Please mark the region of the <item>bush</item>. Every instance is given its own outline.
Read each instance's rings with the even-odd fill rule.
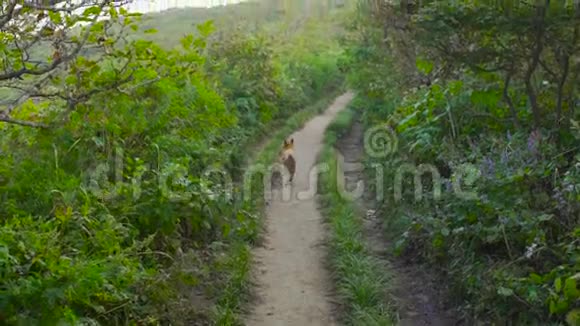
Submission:
[[[335,54],[323,50],[317,54],[330,57],[313,62],[304,79],[295,82],[286,63],[300,61],[302,57],[286,58],[284,64],[275,54],[278,49],[264,34],[241,30],[216,42],[210,41],[213,29],[211,21],[197,26],[197,32],[182,38],[180,48],[166,49],[138,37],[115,44],[113,54],[105,54],[103,59],[90,56],[73,58],[54,78],[55,91],[82,95],[76,100],[59,95],[25,103],[11,112],[9,119],[0,111],[0,117],[12,123],[1,125],[0,152],[0,322],[8,324],[48,324],[84,322],[107,324],[190,324],[212,319],[219,324],[234,324],[249,272],[249,247],[258,239],[260,204],[259,197],[244,200],[239,179],[249,145],[257,141],[261,131],[272,129],[282,119],[287,119],[337,86],[340,77],[329,64]],[[231,193],[220,174],[203,175],[210,168],[234,178]],[[91,40],[112,36],[103,28],[94,30]],[[133,25],[127,15],[121,24]],[[62,81],[69,81],[65,89],[59,88]],[[335,40],[328,40],[336,52]],[[287,42],[286,47],[298,46]]]
[[[435,167],[441,178],[428,181],[423,176],[423,200],[414,199],[413,179],[404,178],[401,201],[389,195],[382,204],[382,210],[392,237],[398,240],[396,249],[399,254],[418,255],[431,264],[449,280],[460,307],[473,319],[521,324],[576,323],[579,309],[577,278],[580,271],[578,238],[580,209],[579,167],[580,159],[577,144],[580,139],[573,92],[577,76],[555,80],[567,73],[567,61],[578,54],[562,47],[565,42],[578,42],[566,38],[567,31],[578,27],[560,6],[505,7],[485,2],[475,4],[434,1],[422,5],[405,7],[360,5],[361,18],[354,21],[353,37],[348,60],[352,65],[349,81],[359,91],[358,108],[362,110],[367,127],[387,124],[396,131],[398,150],[387,159],[368,158],[368,163],[383,165],[386,194],[393,194],[396,189],[393,180],[404,164],[415,166],[426,164]],[[462,189],[478,195],[466,197],[454,187],[458,181]],[[432,190],[439,184],[444,189],[438,199]],[[373,70],[376,76],[391,76],[379,81],[369,74]],[[546,50],[533,52],[542,41]],[[536,54],[543,63],[537,66],[533,65]],[[532,82],[532,74],[544,82]]]

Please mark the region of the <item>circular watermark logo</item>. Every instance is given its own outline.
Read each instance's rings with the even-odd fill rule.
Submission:
[[[383,158],[387,156],[396,152],[398,147],[398,139],[396,134],[394,130],[390,128],[386,123],[382,125],[376,126],[369,129],[365,132],[364,139],[364,147],[367,155],[373,158]]]

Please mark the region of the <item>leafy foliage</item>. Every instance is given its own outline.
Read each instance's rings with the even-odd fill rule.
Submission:
[[[353,21],[349,43],[350,82],[359,92],[358,107],[363,111],[367,126],[387,123],[397,131],[398,151],[385,160],[369,159],[369,163],[380,163],[384,167],[385,193],[383,212],[400,254],[417,255],[429,262],[450,281],[451,290],[467,303],[462,305],[467,321],[472,319],[521,324],[577,323],[579,303],[577,280],[580,270],[579,260],[580,166],[577,91],[578,26],[577,11],[555,2],[537,3],[477,1],[431,1],[425,2],[405,1],[391,5],[376,1],[360,1],[358,15]],[[424,196],[422,201],[413,200],[413,183],[403,182],[403,200],[394,199],[396,174],[403,164],[429,164],[437,169],[439,177],[423,183],[423,194],[439,184],[446,189],[438,199],[434,195]],[[467,190],[476,196],[464,196]],[[471,167],[470,172],[461,169],[466,166]]]
[[[14,39],[2,42],[2,53],[23,59],[3,61],[5,71],[20,72],[23,66],[41,70],[25,71],[20,78],[0,78],[0,88],[19,91],[0,107],[0,157],[0,321],[4,324],[172,324],[181,325],[202,324],[209,319],[221,325],[234,325],[247,282],[251,246],[257,239],[260,228],[261,184],[256,182],[253,194],[244,194],[240,179],[247,154],[243,152],[265,132],[286,122],[295,127],[296,120],[289,118],[340,85],[341,76],[333,65],[340,51],[335,39],[327,35],[323,46],[304,49],[302,55],[280,58],[276,53],[296,53],[288,49],[302,46],[297,42],[274,43],[266,32],[232,28],[217,38],[211,21],[199,24],[173,48],[162,47],[154,41],[154,26],[139,25],[136,14],[130,14],[108,2],[102,7],[89,7],[86,16],[106,18],[81,28],[74,22],[85,18],[50,7],[26,7],[27,18],[42,12],[50,13],[50,20],[64,30],[64,45],[78,44],[79,50],[63,49],[64,60],[56,65],[49,60],[36,66]],[[316,58],[295,82],[293,69],[311,52]],[[233,178],[232,189],[228,189],[219,173],[204,174],[210,168]],[[314,31],[324,32],[331,18],[321,20]],[[299,28],[293,37],[320,37]],[[34,30],[17,30],[24,37],[34,37]],[[75,43],[76,33],[86,36],[88,41]],[[34,51],[47,52],[46,43]],[[57,36],[47,35],[47,43]]]

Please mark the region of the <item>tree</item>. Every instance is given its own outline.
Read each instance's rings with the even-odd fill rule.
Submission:
[[[46,100],[57,100],[69,111],[74,110],[77,105],[90,99],[92,95],[104,90],[118,87],[131,79],[128,67],[132,57],[122,46],[125,41],[123,29],[130,26],[136,29],[133,18],[139,14],[130,14],[122,8],[126,1],[101,0],[90,1],[82,0],[74,3],[55,0],[49,1],[30,1],[2,0],[0,11],[0,91],[4,98],[0,103],[0,121],[34,127],[47,127],[47,123],[36,121],[31,117],[23,118],[18,116],[17,112],[28,100],[37,104]],[[110,63],[114,76],[96,81],[89,81],[87,77],[100,71],[104,62]]]

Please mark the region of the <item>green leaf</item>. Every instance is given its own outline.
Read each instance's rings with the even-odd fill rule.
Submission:
[[[561,278],[558,277],[554,282],[555,291],[558,293],[561,291],[562,286],[562,282]]]
[[[62,18],[59,12],[48,11],[48,15],[49,15],[51,21],[56,24],[58,25],[62,23]]]
[[[569,326],[575,326],[580,325],[580,309],[573,309],[567,314],[566,318],[566,322],[567,322]]]
[[[144,33],[147,34],[156,34],[158,32],[157,29],[153,28],[152,28],[145,30]]]
[[[214,27],[212,19],[205,22],[205,23],[197,25],[197,28],[200,33],[203,37],[207,37],[208,36],[214,31]]]
[[[101,8],[98,6],[95,6],[88,8],[84,10],[83,15],[85,17],[93,15],[99,15],[101,12]]]
[[[115,19],[118,18],[118,13],[116,7],[112,5],[109,9],[109,15],[112,16],[110,17]]]
[[[224,224],[222,232],[223,237],[225,238],[229,236],[231,231],[231,225],[226,223],[227,224]]]
[[[461,90],[463,86],[463,82],[460,80],[456,81],[453,81],[449,83],[449,90],[450,94],[454,96],[458,95]]]
[[[536,218],[540,221],[547,221],[551,219],[552,219],[553,215],[549,214],[543,214],[539,216]]]
[[[192,43],[193,43],[194,38],[192,34],[189,34],[182,38],[181,38],[180,42],[182,46],[184,49],[188,49],[190,48]]]
[[[404,130],[407,124],[409,124],[412,120],[416,118],[419,112],[418,111],[414,111],[413,113],[407,116],[398,123],[397,127],[402,129],[398,131],[400,131]]]
[[[76,84],[77,79],[76,76],[72,75],[70,75],[66,77],[65,82],[68,85],[72,85]]]
[[[551,300],[549,306],[550,315],[551,314],[555,314],[557,313],[557,309],[555,300]]]
[[[421,59],[417,59],[416,61],[416,65],[419,71],[426,75],[428,75],[432,71],[434,67],[433,63],[426,60]]]
[[[560,300],[560,299],[556,297],[551,299],[549,304],[550,314],[561,314],[567,310],[569,306],[568,302],[564,300]]]
[[[564,289],[564,294],[566,298],[570,300],[574,300],[580,297],[580,292],[577,288],[577,284],[575,279],[573,278],[567,278],[565,282]]]
[[[560,314],[564,313],[569,307],[569,303],[567,301],[563,300],[559,300],[556,305],[557,309],[557,313]]]
[[[497,104],[501,99],[501,94],[496,90],[484,90],[480,91],[473,91],[471,95],[471,99],[472,103],[489,107],[493,107],[497,105]]]
[[[540,284],[542,283],[542,279],[543,280],[541,276],[535,273],[531,273],[529,278],[535,283]]]
[[[504,296],[506,297],[511,296],[514,294],[513,290],[508,288],[502,287],[500,286],[497,291],[499,295]]]

